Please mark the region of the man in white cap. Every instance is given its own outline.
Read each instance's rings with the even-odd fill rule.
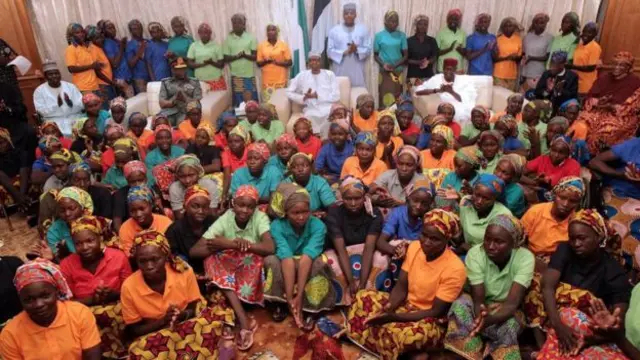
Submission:
[[[43,65],[43,72],[47,82],[37,87],[33,95],[34,104],[36,112],[41,116],[44,122],[54,121],[57,124],[64,136],[69,137],[72,133],[72,129],[77,119],[83,116],[82,111],[83,111],[82,94],[74,84],[61,80],[61,74],[55,61],[47,60]]]
[[[308,63],[309,70],[301,71],[295,78],[291,80],[287,91],[287,95],[291,101],[304,105],[303,116],[311,120],[313,127],[313,132],[320,135],[323,139],[327,138],[329,126],[328,116],[329,116],[332,104],[338,102],[340,98],[338,83],[335,75],[332,71],[321,69],[321,58],[320,54],[314,53],[310,53]]]
[[[327,54],[332,63],[332,69],[336,76],[344,76],[349,77],[352,86],[365,87],[364,67],[367,57],[370,56],[372,43],[368,30],[363,24],[355,24],[356,14],[356,5],[353,3],[346,3],[343,8],[343,23],[337,25],[332,28],[328,36],[328,49]]]

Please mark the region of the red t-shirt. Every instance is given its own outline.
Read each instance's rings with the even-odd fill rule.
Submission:
[[[452,129],[454,136],[456,139],[460,136],[461,132],[461,127],[457,122],[453,121],[447,125]]]
[[[228,147],[228,141],[227,137],[223,132],[219,132],[214,136],[215,146],[221,149],[224,149]]]
[[[247,151],[246,147],[244,153],[241,158],[236,157],[228,147],[223,150],[221,157],[222,159],[222,164],[223,168],[230,167],[232,173],[237,169],[241,167],[246,166],[247,158]]]
[[[105,175],[107,171],[115,162],[115,156],[113,148],[108,148],[107,150],[102,153],[101,160],[102,169],[103,175]]]
[[[116,249],[107,247],[104,251],[104,256],[97,267],[95,273],[92,273],[83,267],[80,258],[77,254],[72,254],[61,261],[60,268],[75,298],[85,298],[93,295],[97,287],[101,285],[108,287],[116,291],[120,291],[122,284],[127,277],[131,275],[132,271],[127,257],[123,251]]]
[[[303,143],[300,139],[296,138],[296,142],[298,145],[298,150],[299,152],[311,155],[315,159],[322,146],[322,141],[317,137],[313,135],[309,137],[306,143]]]
[[[550,179],[551,186],[555,186],[563,177],[570,176],[580,176],[580,164],[575,160],[571,158],[566,159],[565,161],[558,166],[553,165],[548,155],[542,155],[527,163],[526,168],[528,171],[532,171],[538,174],[543,174]]]
[[[402,130],[402,134],[408,136],[415,135],[419,135],[420,133],[420,129],[415,123],[411,122],[407,128],[408,129]]]
[[[73,141],[71,139],[64,137],[60,137],[59,139],[63,148],[67,149],[71,149],[71,146]],[[41,152],[40,148],[36,147],[36,153],[35,151],[36,157],[36,158],[40,158],[42,155],[42,150]]]

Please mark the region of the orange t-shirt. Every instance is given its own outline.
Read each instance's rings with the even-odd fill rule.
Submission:
[[[395,155],[404,144],[404,142],[401,137],[397,136],[391,136],[390,141],[394,144],[394,148],[393,152]],[[379,141],[378,142],[376,146],[376,155],[375,153],[376,158],[381,159],[383,155],[385,147],[388,143],[383,143]],[[391,164],[387,164],[388,167]]]
[[[498,36],[497,40],[498,56],[503,57],[514,54],[522,55],[522,38],[515,32],[510,38],[503,35]],[[493,76],[500,79],[513,80],[517,79],[518,65],[515,61],[509,60],[494,63],[494,71]]]
[[[456,151],[451,149],[446,149],[443,153],[440,159],[437,159],[432,156],[430,149],[425,150],[421,151],[422,161],[422,169],[447,169],[454,170],[454,158],[456,154]]]
[[[113,79],[113,74],[111,66],[109,61],[102,48],[99,47],[92,44],[89,49],[92,54],[94,61],[98,61],[104,65],[100,71],[109,79]],[[99,78],[97,78],[99,85],[108,85],[108,83]]]
[[[140,155],[140,159],[142,162],[146,158],[146,154],[148,151],[148,146],[149,138],[154,138],[154,132],[148,129],[144,129],[140,137],[136,137],[136,136],[130,129],[127,133],[127,136],[136,141],[138,149]]]
[[[135,236],[140,232],[144,230],[133,218],[128,218],[121,226],[119,233],[122,248],[126,255],[129,256]],[[172,220],[164,215],[152,214],[153,220],[149,229],[155,230],[164,234],[167,228],[172,224]]]
[[[601,57],[602,50],[599,44],[594,39],[586,45],[583,45],[581,40],[574,52],[573,59],[573,64],[580,66],[597,65]],[[585,94],[589,92],[593,84],[597,78],[598,71],[586,72],[574,70],[578,77],[578,94]]]
[[[379,159],[375,158],[367,170],[363,171],[360,166],[358,156],[351,156],[345,160],[343,165],[341,174],[340,178],[344,178],[349,175],[353,176],[361,180],[364,184],[368,186],[376,180],[378,176],[384,172],[388,169],[387,165]]]
[[[585,121],[581,120],[575,120],[573,124],[571,125],[567,131],[567,135],[573,133],[572,139],[576,140],[586,140],[588,134],[589,128]]]
[[[187,140],[194,140],[195,138],[196,133],[197,129],[194,127],[189,119],[185,119],[179,124],[178,129]]]
[[[283,62],[291,59],[291,53],[289,47],[285,42],[279,40],[273,45],[268,41],[264,41],[259,44],[257,48],[257,61],[260,62],[268,59],[272,59],[279,62]],[[288,79],[289,69],[272,63],[271,64],[267,64],[262,67],[262,79],[263,87],[266,87],[276,85],[286,85]]]
[[[122,286],[121,291],[122,317],[124,321],[127,325],[136,323],[144,319],[159,319],[164,316],[168,308],[172,304],[183,310],[192,302],[202,298],[194,271],[190,268],[181,274],[170,267],[169,264],[165,264],[166,274],[166,281],[164,294],[160,294],[150,288],[146,283],[140,270],[135,272],[125,280]]]
[[[78,46],[71,44],[65,49],[65,63],[67,67],[74,66],[84,66],[91,65],[94,61],[93,53],[91,49],[94,45],[90,43],[89,47],[82,46]],[[98,90],[98,78],[94,70],[88,70],[77,73],[72,73],[72,82],[81,92]]]
[[[551,211],[553,204],[552,202],[546,202],[544,203],[536,204],[530,207],[523,216],[521,220],[525,231],[529,239],[529,249],[536,255],[552,254],[556,249],[558,243],[568,240],[568,218],[558,223],[552,216]]]
[[[354,113],[353,124],[362,132],[366,131],[373,132],[377,131],[377,118],[378,114],[376,110],[373,112],[368,119],[363,119],[357,109]]]
[[[432,261],[428,261],[424,252],[423,252],[419,241],[414,241],[408,246],[406,257],[402,265],[402,270],[408,274],[408,294],[407,299],[410,304],[422,310],[427,310],[431,309],[436,298],[446,302],[451,303],[458,298],[466,281],[466,273],[465,266],[458,256],[447,247],[441,256]]]
[[[490,123],[492,124],[498,121],[498,119],[506,114],[506,111],[502,111],[493,115],[490,119]],[[522,112],[519,112],[515,118],[518,124],[522,122]]]
[[[57,314],[52,324],[47,327],[42,327],[33,322],[25,311],[20,312],[17,316],[10,320],[0,334],[0,355],[6,360],[76,359],[82,359],[82,352],[99,345],[101,340],[95,317],[88,307],[78,302],[70,301],[57,301]]]

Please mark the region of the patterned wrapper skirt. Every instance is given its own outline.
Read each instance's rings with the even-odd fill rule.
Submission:
[[[394,104],[396,100],[396,96],[399,96],[403,90],[403,86],[402,73],[399,73],[383,71],[379,73],[379,102],[378,106],[381,107],[387,108]]]
[[[389,301],[390,294],[385,292],[362,290],[356,295],[356,299],[348,310],[346,328],[349,339],[385,360],[394,360],[404,353],[441,347],[446,328],[438,324],[438,319],[428,318],[415,322],[395,322],[373,327],[365,325],[365,320],[376,314],[381,313],[383,308]],[[396,313],[404,313],[417,310],[408,304],[397,308]]]
[[[103,357],[108,358],[122,358],[127,356],[127,350],[122,340],[125,324],[122,315],[121,303],[119,301],[118,303],[91,307],[90,308],[96,319],[101,338],[101,348]]]
[[[640,200],[632,198],[625,198],[616,196],[610,187],[603,190],[603,197],[605,204],[605,211],[607,216],[610,220],[610,222],[622,239],[622,252],[625,263],[625,265],[632,266],[636,269],[640,269],[640,264],[636,263],[634,259],[634,254],[637,248],[640,244]]]
[[[251,92],[253,100],[258,101],[258,97],[256,81],[255,77],[246,78],[231,76],[232,87],[232,103],[234,107],[238,107],[244,100],[244,92],[247,91]]]
[[[510,319],[499,325],[493,325],[486,328],[478,335],[471,337],[475,317],[473,299],[469,294],[462,294],[452,305],[448,314],[449,320],[447,332],[444,343],[445,348],[468,360],[481,360],[489,356],[495,360],[520,359],[520,352],[518,342],[518,336],[523,328],[524,320],[524,314],[519,311]],[[496,312],[500,307],[500,303],[495,303],[488,306],[489,312]]]
[[[129,359],[135,360],[160,359],[196,359],[200,360],[211,359],[217,359],[219,353],[218,344],[223,334],[223,326],[233,326],[234,320],[234,312],[226,303],[222,294],[215,296],[216,301],[208,305],[203,301],[197,305],[197,316],[193,318],[178,324],[172,329],[166,328],[138,338],[129,347]]]
[[[221,76],[218,80],[203,81],[209,85],[211,91],[223,91],[227,90],[227,85],[224,76]]]
[[[4,187],[0,186],[0,202],[6,207],[15,205],[15,201],[8,191]],[[42,192],[40,186],[30,185],[27,194],[30,198],[34,199],[38,198],[40,193]],[[12,179],[12,185],[18,189],[20,188],[20,176],[18,175]]]
[[[269,102],[271,97],[276,90],[279,89],[284,88],[287,86],[286,82],[284,83],[263,84],[263,88],[261,93],[262,97],[261,102],[265,103]]]
[[[392,259],[388,256],[384,255],[378,251],[374,251],[371,270],[367,280],[366,289],[390,292],[399,275],[403,259]],[[345,302],[345,295],[349,288],[346,277],[341,267],[337,253],[333,250],[328,250],[323,254],[328,258],[328,262],[335,276],[333,283],[334,288],[336,292],[336,305],[341,306],[350,305]],[[352,275],[355,279],[359,279],[362,268],[362,256],[364,252],[364,244],[359,244],[346,247],[350,262]],[[395,245],[410,241],[404,240],[394,240],[389,243]]]
[[[240,300],[246,303],[263,305],[263,258],[259,255],[232,250],[227,249],[216,253],[206,258],[204,262],[205,272],[208,279],[214,284],[222,289],[234,291]]]
[[[336,293],[333,284],[334,275],[329,264],[326,256],[322,255],[313,260],[309,277],[305,286],[302,308],[304,312],[316,313],[333,309],[336,304]],[[264,258],[265,277],[263,290],[265,300],[275,302],[287,302],[285,288],[283,273],[280,259],[273,254]],[[299,264],[299,257],[294,258],[297,271]]]

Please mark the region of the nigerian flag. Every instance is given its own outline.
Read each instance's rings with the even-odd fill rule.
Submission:
[[[309,51],[309,39],[304,0],[291,0],[290,17],[289,21],[290,27],[290,36],[289,36],[292,53],[292,61],[293,63],[290,71],[291,79],[292,79],[301,71],[305,70],[306,68],[307,55]]]

